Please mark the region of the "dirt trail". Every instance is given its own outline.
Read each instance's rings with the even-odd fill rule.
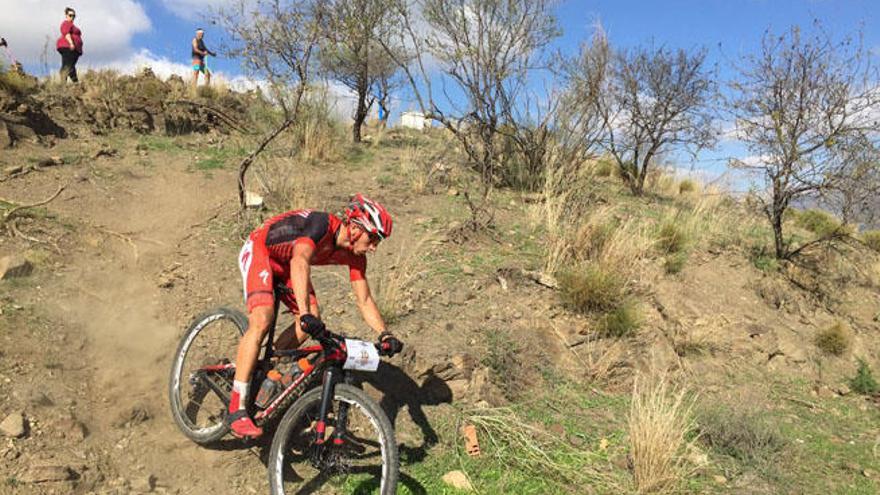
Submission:
[[[112,164],[125,180],[105,181],[93,176],[68,197],[63,206],[65,212],[76,212],[84,247],[57,281],[61,290],[54,305],[55,317],[84,334],[91,373],[89,390],[76,409],[91,433],[85,442],[97,448],[101,468],[117,478],[100,483],[103,488],[115,485],[121,493],[146,487],[154,477],[160,491],[191,494],[214,493],[236,485],[229,477],[240,477],[257,492],[264,492],[264,465],[242,445],[231,445],[237,452],[197,448],[173,427],[167,408],[167,371],[182,328],[175,319],[174,302],[165,299],[158,278],[163,271],[187,263],[186,256],[197,257],[200,253],[186,252],[178,245],[235,196],[233,173],[221,170],[210,175],[187,170],[187,160],[180,158],[143,172],[124,163]]]

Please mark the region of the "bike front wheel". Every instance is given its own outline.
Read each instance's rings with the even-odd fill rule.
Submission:
[[[195,443],[206,444],[219,440],[229,431],[224,422],[227,408],[226,396],[231,392],[234,368],[199,376],[197,372],[207,366],[216,366],[231,363],[230,359],[235,356],[240,338],[247,329],[248,321],[246,316],[238,311],[226,308],[216,308],[197,317],[186,331],[175,354],[169,381],[169,402],[174,421],[182,432]],[[210,386],[205,380],[211,379]]]
[[[387,495],[396,493],[399,466],[397,447],[392,426],[382,408],[361,390],[346,384],[337,384],[327,423],[327,442],[320,446],[315,444],[315,428],[321,400],[321,387],[313,389],[297,400],[284,415],[274,436],[268,463],[269,480],[272,494],[312,493],[328,483],[336,486],[341,493],[376,493]],[[340,431],[341,445],[334,444],[332,437]],[[347,419],[343,428],[340,418],[343,409]]]

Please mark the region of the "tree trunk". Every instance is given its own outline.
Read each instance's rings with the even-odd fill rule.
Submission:
[[[357,83],[357,105],[354,117],[354,121],[352,131],[352,138],[354,143],[359,143],[362,141],[361,130],[368,113],[368,107],[366,103],[370,86],[369,81],[368,68],[365,63],[361,68]]]
[[[772,226],[774,234],[775,248],[775,255],[777,259],[785,259],[788,255],[786,248],[783,235],[782,218],[782,212],[778,213],[774,211],[772,217]]]

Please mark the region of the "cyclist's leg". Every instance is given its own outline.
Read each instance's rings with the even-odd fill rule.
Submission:
[[[241,436],[259,436],[263,431],[256,427],[246,413],[246,406],[251,375],[258,356],[261,344],[274,318],[273,272],[265,245],[265,232],[257,231],[252,234],[240,252],[239,261],[248,309],[248,328],[239,343],[236,360],[236,368],[229,408],[229,421],[234,434]]]

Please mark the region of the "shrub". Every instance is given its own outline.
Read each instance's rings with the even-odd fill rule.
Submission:
[[[719,404],[697,413],[697,423],[700,440],[715,452],[732,457],[744,463],[762,463],[781,450],[785,444],[779,430],[766,415],[748,405]]]
[[[618,305],[622,298],[625,284],[623,278],[614,270],[592,263],[588,263],[562,273],[559,280],[562,300],[569,308],[584,313],[591,311],[605,311],[615,309]]]
[[[522,373],[521,346],[509,333],[501,330],[491,330],[486,333],[487,350],[480,362],[490,370],[490,379],[503,393],[506,398],[513,399],[518,391],[522,390],[520,383]]]
[[[830,235],[841,229],[841,223],[830,214],[824,211],[816,209],[810,209],[799,212],[795,217],[795,224],[804,229],[814,233],[820,237],[825,237]]]
[[[16,95],[25,95],[33,92],[37,86],[37,81],[36,79],[13,70],[7,70],[6,67],[0,66],[0,90]]]
[[[688,235],[684,228],[677,222],[677,217],[673,217],[665,220],[661,223],[658,233],[657,245],[661,252],[668,254],[678,253],[684,250],[688,241]]]
[[[856,375],[850,380],[850,388],[857,393],[864,395],[871,395],[880,392],[880,386],[875,379],[869,366],[863,359],[858,359],[859,364]]]
[[[607,160],[600,160],[595,163],[593,170],[593,175],[600,177],[610,177],[613,173],[614,169],[614,165],[611,161]]]
[[[632,335],[639,327],[641,323],[641,316],[637,302],[629,297],[623,301],[620,305],[609,310],[598,319],[597,324],[597,333],[603,337],[609,337],[620,338]]]
[[[862,239],[865,245],[876,252],[880,253],[880,230],[872,230],[870,231],[866,231],[862,233]]]
[[[775,272],[779,270],[780,266],[779,261],[774,256],[764,253],[754,253],[752,259],[753,265],[758,269],[764,272]]]
[[[814,342],[817,347],[827,354],[838,356],[842,355],[849,347],[851,342],[851,330],[843,323],[838,321],[834,324],[818,332],[815,337]]]
[[[679,194],[685,194],[696,191],[697,187],[695,182],[690,179],[683,179],[679,184]]]

